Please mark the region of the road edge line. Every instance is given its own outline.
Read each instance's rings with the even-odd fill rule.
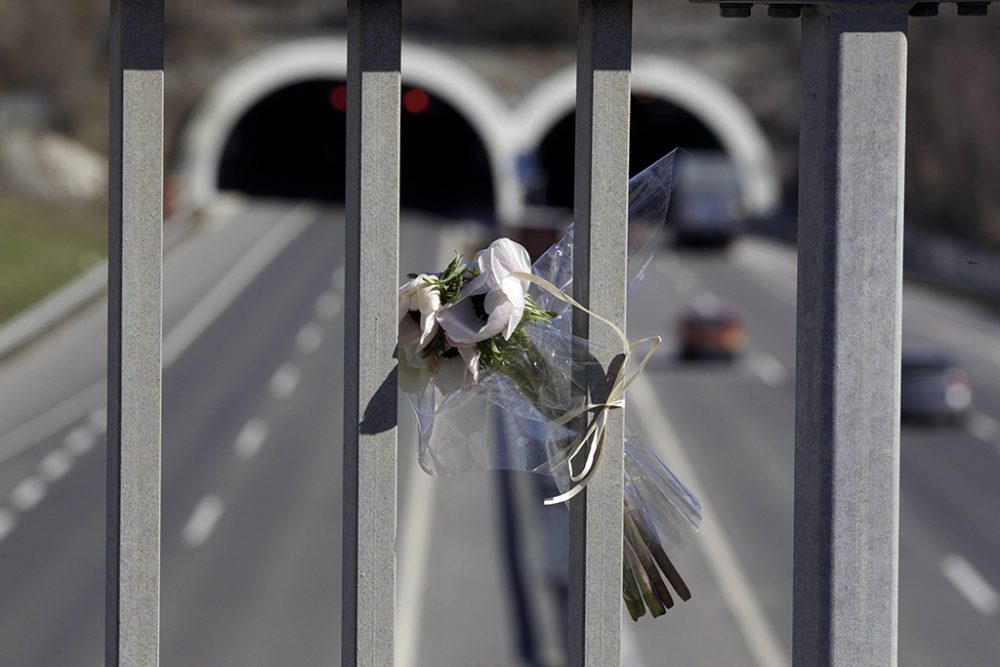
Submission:
[[[281,217],[274,227],[255,243],[251,248],[164,337],[162,347],[162,368],[167,368],[201,335],[273,260],[313,222],[316,212],[308,202],[300,202]]]
[[[313,218],[298,219],[299,212],[310,208],[307,202],[301,202],[284,214],[275,227],[257,241],[251,248],[164,337],[161,369],[166,370],[214,320],[205,322],[204,317],[211,311],[217,318],[265,267],[312,222]],[[106,389],[106,379],[100,379],[76,392],[47,410],[0,436],[0,465],[15,457],[75,422],[81,415],[92,409],[96,399],[90,394],[102,394]],[[238,269],[241,275],[239,281],[231,277]],[[203,305],[211,299],[211,305]],[[232,292],[237,285],[238,291]]]
[[[628,400],[647,434],[658,434],[650,441],[656,444],[671,468],[700,499],[702,512],[700,539],[695,540],[705,555],[708,565],[720,586],[720,591],[730,608],[745,641],[758,667],[788,667],[790,663],[774,631],[770,625],[742,567],[722,529],[721,524],[689,460],[684,452],[679,438],[657,404],[652,383],[646,376],[640,374],[634,383]]]

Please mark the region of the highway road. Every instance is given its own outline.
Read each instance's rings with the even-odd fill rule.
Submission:
[[[682,656],[670,665],[787,665],[791,650],[792,601],[791,597],[793,492],[795,255],[791,248],[748,238],[726,253],[662,252],[629,306],[630,336],[637,337],[672,330],[678,314],[698,294],[712,294],[739,309],[750,337],[747,353],[734,364],[679,363],[668,349],[644,377],[654,397],[632,396],[632,419],[645,429],[668,462],[678,449],[695,477],[693,484],[710,507],[704,520],[720,527],[723,540],[711,540],[707,524],[684,560],[701,560],[710,566],[695,573],[693,605],[718,607],[696,625],[715,624],[717,637],[731,633],[734,624],[749,650],[737,656],[711,641],[701,645],[688,640],[699,628],[687,618],[661,625],[639,624],[648,664],[663,664],[657,646],[669,645]],[[974,412],[962,427],[903,427],[901,441],[901,496],[899,652],[901,666],[930,667],[955,664],[984,666],[1000,664],[1000,621],[997,592],[1000,587],[1000,428],[1000,314],[907,282],[904,292],[904,347],[915,343],[945,345],[968,371],[974,391]],[[767,625],[742,616],[760,608]]]
[[[165,271],[162,665],[327,665],[339,663],[340,450],[343,277],[342,214],[306,204],[257,203],[222,206],[168,256]],[[795,262],[789,248],[749,239],[724,254],[662,252],[630,302],[630,336],[666,334],[667,345],[630,394],[629,418],[705,502],[705,526],[676,557],[696,596],[659,619],[626,624],[627,665],[765,666],[789,664],[791,636],[792,476]],[[103,640],[104,476],[104,305],[99,303],[0,367],[0,658],[0,665],[100,665]],[[1000,660],[998,601],[1000,550],[995,508],[1000,507],[1000,317],[977,307],[908,284],[904,310],[905,339],[948,345],[968,368],[975,392],[975,415],[963,428],[903,429],[900,633],[900,665],[996,665]],[[428,478],[415,466],[413,422],[401,402],[398,652],[401,666],[486,667],[519,664],[495,475],[481,473],[443,480]],[[701,292],[710,292],[740,308],[751,340],[747,355],[733,364],[680,364],[670,352],[675,315]],[[476,244],[472,230],[407,215],[402,228],[401,273],[440,266],[453,249]]]

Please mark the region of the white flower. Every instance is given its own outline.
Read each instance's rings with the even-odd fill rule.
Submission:
[[[425,274],[421,274],[399,288],[398,308],[399,322],[399,342],[401,346],[416,343],[416,351],[422,350],[434,337],[438,329],[438,314],[441,308],[441,299],[438,291]],[[415,321],[410,312],[419,312],[419,322]]]
[[[481,353],[472,345],[458,345],[456,347],[463,362],[466,370],[464,387],[468,387],[477,382],[478,382],[479,368],[479,364]]]
[[[454,345],[449,338],[448,343],[459,352],[450,356],[443,356],[436,359],[435,367],[433,371],[436,385],[445,395],[461,389],[468,389],[478,381],[480,353],[473,345]]]
[[[505,339],[509,339],[520,322],[524,312],[526,295],[529,285],[528,281],[514,277],[512,273],[531,273],[530,257],[524,247],[506,238],[501,238],[476,255],[475,261],[481,273],[463,287],[459,300],[440,309],[437,315],[438,320],[456,346],[473,344],[490,338],[499,333],[503,333]],[[472,298],[483,294],[480,312],[477,312],[477,301]]]
[[[478,381],[480,352],[473,346],[455,346],[458,353],[451,356],[425,355],[413,345],[400,344],[397,349],[398,365],[398,385],[401,390],[408,393],[418,395],[424,392],[430,379],[434,378],[436,387],[446,394],[470,387]]]

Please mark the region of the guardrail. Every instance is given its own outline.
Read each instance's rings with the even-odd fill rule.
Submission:
[[[903,146],[907,14],[936,14],[936,4],[855,0],[768,3],[771,16],[803,17],[796,444],[794,646],[795,665],[896,665],[898,512],[898,419],[902,246]],[[112,0],[110,135],[107,604],[106,663],[132,666],[158,663],[162,208],[163,0]],[[399,201],[400,0],[349,1],[349,58],[344,450],[343,665],[387,666],[394,663],[396,408],[395,360]],[[577,95],[574,297],[624,328],[632,0],[580,0]],[[618,665],[621,653],[622,423],[619,411],[610,421],[603,463],[583,495],[572,501],[570,654],[572,665]],[[723,16],[748,16],[750,3],[722,3]],[[986,2],[959,3],[960,14],[985,13]],[[578,318],[574,327],[586,333],[589,322]]]

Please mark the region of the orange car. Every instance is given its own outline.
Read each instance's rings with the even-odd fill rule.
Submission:
[[[738,313],[716,301],[698,301],[681,316],[678,327],[679,355],[685,359],[700,359],[713,358],[730,359],[742,353],[746,343],[746,335],[742,320]]]

